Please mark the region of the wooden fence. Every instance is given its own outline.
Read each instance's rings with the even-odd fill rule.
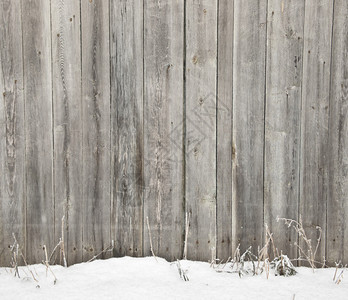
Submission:
[[[155,254],[171,260],[182,257],[185,233],[185,212],[191,212],[187,249],[188,259],[209,260],[214,250],[217,257],[226,259],[240,243],[242,250],[251,245],[255,251],[263,243],[266,223],[274,234],[275,245],[293,258],[298,256],[295,242],[301,241],[295,231],[275,220],[277,216],[303,220],[304,228],[314,243],[318,237],[317,225],[323,229],[317,259],[324,257],[331,263],[338,260],[348,262],[348,0],[95,0],[0,0],[0,202],[0,265],[8,265],[14,232],[29,263],[43,260],[43,244],[51,251],[62,236],[61,219],[65,216],[63,234],[69,264],[88,260],[114,242],[114,251],[103,256],[151,255],[147,216]]]

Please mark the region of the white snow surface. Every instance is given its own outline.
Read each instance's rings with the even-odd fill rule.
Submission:
[[[21,278],[15,277],[13,271],[8,268],[0,268],[0,299],[33,299],[37,300],[64,299],[191,299],[290,299],[336,299],[348,299],[348,279],[343,278],[342,282],[338,285],[333,282],[334,268],[315,270],[314,275],[310,268],[301,267],[296,269],[298,273],[292,277],[275,276],[272,272],[267,280],[265,273],[257,276],[245,276],[241,278],[235,273],[219,273],[208,263],[184,260],[180,262],[183,269],[187,269],[187,275],[190,281],[184,281],[180,278],[176,263],[171,263],[158,257],[156,262],[154,257],[139,258],[123,257],[78,264],[65,268],[61,266],[50,266],[58,280],[54,285],[54,278],[50,272],[46,273],[46,267],[42,265],[35,265],[29,266],[39,281],[34,281],[25,267],[20,267]],[[228,270],[230,266],[226,265],[224,270]]]

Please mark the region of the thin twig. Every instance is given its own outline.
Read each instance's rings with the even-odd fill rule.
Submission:
[[[146,218],[149,235],[150,243],[150,249],[153,256],[157,262],[158,262],[158,261],[155,254],[154,254],[152,242],[152,237],[150,228],[149,224],[148,215]]]
[[[64,249],[64,220],[65,216],[63,215],[61,222],[61,244],[60,242],[61,246],[60,251],[62,258],[63,256],[64,267],[67,267],[67,263]]]
[[[48,259],[47,250],[47,249],[46,245],[43,245],[43,249],[45,254],[45,258],[46,260],[42,262],[45,264],[46,268],[46,278],[47,276],[48,269],[51,272],[54,278],[54,284],[56,284],[57,280],[57,278],[54,273],[50,267]]]
[[[104,249],[99,253],[98,254],[93,256],[90,260],[87,261],[87,263],[91,262],[97,258],[104,253],[113,251],[114,247],[114,243],[112,240],[112,244],[108,247]]]
[[[221,269],[224,269],[228,262],[230,261],[231,257],[228,257],[228,258],[224,264]]]
[[[35,277],[33,273],[30,269],[22,252],[21,251],[21,256],[24,262],[26,267],[27,267],[28,270],[31,274],[34,280],[34,281],[39,282]],[[34,267],[35,273],[36,271]],[[38,276],[37,272],[36,275]]]
[[[189,231],[190,223],[190,219],[191,213],[187,213],[186,211],[185,216],[185,235],[184,246],[183,259],[187,260],[187,244]]]
[[[62,242],[61,238],[51,253],[50,257],[49,258],[49,262],[51,262],[51,260],[54,254],[58,247],[60,247],[60,246]]]
[[[333,281],[335,281],[337,273],[339,267],[341,262],[340,261],[337,263],[335,263],[336,268],[335,269],[334,278],[333,276]]]

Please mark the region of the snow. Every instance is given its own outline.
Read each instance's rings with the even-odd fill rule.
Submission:
[[[265,273],[257,276],[245,276],[241,278],[235,273],[218,272],[207,263],[184,260],[180,262],[183,269],[187,271],[189,281],[185,281],[180,278],[176,263],[170,263],[163,259],[151,257],[139,258],[123,257],[78,264],[65,268],[61,266],[50,266],[58,280],[55,285],[53,275],[48,271],[46,276],[46,267],[42,265],[33,265],[29,267],[40,282],[36,283],[30,276],[26,268],[21,267],[19,271],[21,278],[15,277],[12,269],[6,268],[0,268],[0,299],[46,299],[176,299],[271,299],[348,299],[348,280],[343,279],[339,286],[332,281],[335,269],[316,269],[314,275],[311,269],[303,267],[296,268],[298,273],[292,277],[275,276],[271,273],[268,280]],[[228,271],[230,266],[226,265],[222,271]]]

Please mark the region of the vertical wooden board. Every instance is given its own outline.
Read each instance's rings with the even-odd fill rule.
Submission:
[[[329,92],[330,76],[331,38],[332,27],[333,5],[333,1],[315,0],[307,0],[305,8],[303,71],[302,108],[301,125],[301,163],[300,186],[300,215],[303,221],[304,229],[314,245],[319,236],[315,226],[319,226],[323,229],[322,241],[319,247],[316,259],[321,260],[325,253],[326,208],[327,201],[328,143]],[[300,238],[300,246],[304,246],[303,242]]]
[[[110,232],[110,212],[111,208],[110,185],[111,166],[110,161],[110,67],[109,44],[109,2],[105,0],[99,1],[81,1],[82,61],[82,105],[83,115],[82,119],[83,125],[83,227],[83,260],[89,259],[111,245]]]
[[[327,260],[331,264],[340,260],[346,265],[348,262],[348,234],[347,230],[348,226],[347,220],[348,210],[348,206],[347,202],[348,196],[348,97],[348,37],[347,33],[348,23],[348,2],[343,0],[335,1],[333,21],[334,19],[332,40],[331,83],[330,104],[329,147],[328,151],[329,159],[329,191],[327,213]]]
[[[64,235],[65,248],[68,261],[68,264],[82,262],[82,148],[82,131],[81,68],[80,25],[80,5],[78,1],[52,0],[51,4],[52,30],[53,90],[54,126],[54,159],[55,201],[55,222],[56,226],[55,237],[55,243]],[[63,235],[61,228],[64,215],[64,224]]]
[[[13,240],[12,233],[14,233],[23,252],[25,252],[25,220],[24,167],[25,151],[24,118],[23,77],[22,36],[21,11],[21,6],[20,1],[1,1],[0,6],[0,88],[1,95],[0,110],[0,166],[1,170],[0,183],[0,266],[9,266],[10,260],[10,256],[9,245],[13,245]]]
[[[266,14],[267,0],[253,0],[251,1],[236,1],[234,8],[234,38],[233,61],[233,138],[234,154],[232,175],[233,179],[233,201],[232,206],[233,217],[232,221],[233,239],[232,245],[234,250],[240,242],[242,252],[251,245],[254,252],[257,251],[257,247],[262,244],[263,224],[263,185],[264,117],[266,33]]]
[[[293,230],[288,229],[284,222],[276,222],[277,217],[291,218],[298,221],[299,172],[300,134],[301,99],[303,39],[304,21],[304,1],[286,1],[268,0],[267,44],[266,89],[265,128],[264,211],[265,223],[270,227],[277,249],[292,258],[297,258],[297,248],[294,244],[297,240],[297,233]]]
[[[142,167],[143,151],[143,2],[138,0],[127,1],[123,0],[112,0],[110,8],[110,37],[111,73],[111,91],[112,169],[112,237],[115,242],[115,255],[120,256],[126,255],[137,256],[142,256],[143,232],[143,171]]]
[[[144,183],[145,187],[144,196],[144,255],[151,255],[149,235],[146,219],[148,217],[154,250],[155,254],[170,260],[181,258],[183,246],[184,221],[183,196],[183,77],[183,51],[184,23],[184,1],[158,1],[153,0],[145,2],[144,11],[144,76],[145,80],[144,89]]]
[[[186,177],[185,188],[186,210],[192,214],[191,218],[188,245],[188,259],[210,260],[216,247],[216,81],[217,59],[217,1],[205,0],[186,2],[186,83],[185,87],[186,93],[186,134],[185,139]]]
[[[217,102],[217,159],[216,163],[217,173],[217,221],[217,236],[216,240],[217,248],[217,258],[226,260],[232,253],[232,182],[232,111],[233,105],[232,100],[233,44],[233,5],[234,1],[220,1],[218,7],[218,63]]]
[[[51,60],[50,2],[42,0],[22,1],[23,42],[24,64],[24,86],[25,108],[26,146],[26,193],[27,213],[26,217],[27,235],[27,263],[40,263],[44,257],[43,244],[47,247],[48,251],[53,250],[54,244],[54,208],[53,185],[53,147],[52,124],[52,93]]]

